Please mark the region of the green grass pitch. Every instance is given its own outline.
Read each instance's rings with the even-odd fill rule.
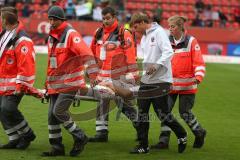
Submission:
[[[199,91],[196,98],[196,103],[193,110],[202,126],[208,130],[205,146],[201,149],[192,149],[194,137],[188,128],[180,118],[177,105],[175,107],[174,114],[187,129],[188,133],[188,145],[186,151],[182,154],[177,153],[177,142],[174,133],[171,137],[170,150],[152,151],[148,154],[144,155],[131,155],[127,152],[137,144],[134,140],[136,138],[136,134],[130,122],[122,115],[120,121],[115,121],[116,109],[110,114],[109,130],[109,143],[87,143],[84,152],[77,158],[83,160],[92,160],[96,159],[103,160],[122,160],[126,159],[133,160],[211,160],[240,160],[240,120],[239,116],[240,110],[240,93],[239,91],[240,69],[239,65],[213,64],[207,64],[207,73],[203,82],[199,87]],[[31,126],[37,135],[36,139],[27,150],[22,151],[18,150],[0,150],[0,160],[26,160],[49,159],[76,159],[71,157],[47,158],[40,157],[41,152],[48,150],[50,146],[48,142],[47,115],[48,105],[42,103],[38,100],[34,98],[25,96],[20,104],[20,108]],[[39,88],[43,88],[44,84],[47,60],[47,55],[39,55],[36,57],[37,67],[37,73],[35,86]],[[149,138],[150,144],[157,143],[160,129],[160,124],[158,119],[153,117],[150,127]],[[89,136],[94,135],[95,131],[95,119],[85,121],[77,121],[79,127],[83,129]],[[74,113],[81,113],[92,108],[96,107],[95,103],[86,102],[82,102],[80,107],[70,109]],[[65,145],[67,155],[72,146],[72,137],[63,129],[63,141]],[[0,143],[5,143],[8,141],[3,129],[1,127],[0,136]]]

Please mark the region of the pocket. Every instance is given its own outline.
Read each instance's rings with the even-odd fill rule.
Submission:
[[[55,53],[56,51],[56,54],[62,54],[66,52],[66,49],[62,48],[58,48],[60,49],[56,49]]]
[[[14,51],[7,51],[9,52],[5,53],[5,58],[4,63],[5,61],[5,66],[3,66],[5,69],[4,68],[5,72],[9,73],[7,72],[13,72],[14,69],[15,71],[17,66],[16,63],[16,59]]]
[[[180,53],[179,56],[185,58],[190,57],[190,54],[188,53]]]
[[[66,61],[68,57],[68,54],[66,49],[57,49],[55,52],[57,58],[56,63],[57,61],[57,66],[59,66],[63,64],[65,60]]]

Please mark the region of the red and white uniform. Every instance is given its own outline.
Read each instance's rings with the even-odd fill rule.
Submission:
[[[48,42],[48,65],[46,85],[47,90],[48,94],[53,94],[72,91],[76,91],[82,87],[86,87],[84,76],[84,68],[86,67],[91,80],[95,80],[98,69],[93,55],[91,50],[87,46],[83,40],[80,34],[67,24],[67,22],[63,22],[58,28],[50,31],[50,36]]]
[[[32,87],[35,79],[35,52],[33,46],[34,46],[32,41],[23,30],[23,26],[20,22],[18,26],[15,30],[8,32],[10,31],[3,30],[0,35],[1,40],[0,67],[0,95],[12,95],[17,92],[22,91],[21,88]]]
[[[103,81],[113,79],[117,80],[118,79],[123,79],[128,81],[129,82],[135,82],[139,75],[138,68],[136,61],[136,50],[132,34],[129,31],[125,30],[123,36],[124,34],[124,45],[121,45],[121,41],[119,36],[120,28],[118,25],[117,19],[111,27],[103,27],[101,38],[97,40],[94,38],[91,45],[91,48],[98,64],[100,69],[97,79],[101,81]]]
[[[196,39],[192,36],[188,35],[184,35],[179,43],[176,45],[174,40],[172,36],[170,36],[171,45],[174,50],[174,55],[172,59],[173,84],[172,94],[193,94],[197,92],[197,84],[194,83],[195,78],[196,79],[201,82],[203,79],[205,75],[205,64],[202,56],[200,47]]]

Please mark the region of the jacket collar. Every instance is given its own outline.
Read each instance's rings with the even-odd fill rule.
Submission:
[[[68,26],[67,22],[64,21],[58,28],[50,30],[50,31],[49,35],[54,38],[58,40],[59,41],[61,37],[61,35],[66,27]]]
[[[17,26],[14,30],[15,30],[13,35],[11,39],[17,38],[16,37],[20,31],[24,30],[24,27],[22,22],[20,21],[18,21],[18,25]],[[5,30],[4,29],[1,33],[1,36],[7,31]]]
[[[118,22],[116,19],[113,24],[111,26],[107,27],[103,26],[103,29],[104,33],[110,33],[114,31],[118,26]]]
[[[179,43],[179,44],[185,42],[187,35],[185,34],[184,33],[181,37],[181,39]],[[174,41],[174,37],[171,35],[170,34],[169,38],[172,45],[176,45]]]
[[[146,35],[160,27],[158,24],[159,23],[153,22],[152,23],[150,28],[146,30]]]

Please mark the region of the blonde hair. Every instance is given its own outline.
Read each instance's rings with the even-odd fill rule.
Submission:
[[[184,25],[186,21],[187,23],[188,19],[188,18],[184,16],[175,15],[169,18],[168,19],[168,23],[172,22],[182,29],[184,32],[185,28]]]

